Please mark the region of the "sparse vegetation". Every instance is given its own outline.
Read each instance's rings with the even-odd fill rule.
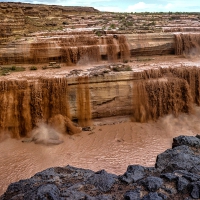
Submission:
[[[16,71],[17,67],[16,69],[16,66],[12,66],[10,69],[13,71]]]
[[[0,76],[1,76],[4,75],[2,76],[8,75],[12,72],[16,72],[25,71],[25,68],[23,67],[12,66],[8,67],[0,67]]]
[[[32,66],[31,65],[30,70],[37,70],[37,67],[36,66]]]
[[[115,24],[111,24],[110,27],[111,29],[115,29],[116,27],[116,25]]]
[[[136,60],[136,61],[141,62],[149,61],[153,60],[153,58],[147,57],[138,57]]]
[[[127,71],[132,71],[132,68],[128,65],[115,65],[117,66],[114,66],[113,65],[112,70],[116,72]]]
[[[191,20],[191,26],[194,21],[198,22],[200,18],[199,12],[189,12],[191,13],[183,12],[143,12],[139,13],[133,12],[128,13],[104,12],[100,12],[92,10],[89,12],[80,12],[74,8],[74,11],[64,11],[65,15],[59,14],[61,10],[65,8],[59,8],[59,12],[49,12],[52,8],[48,8],[41,12],[41,11],[36,9],[34,13],[29,14],[25,13],[19,16],[20,20],[24,22],[19,27],[20,30],[10,30],[16,26],[11,26],[5,27],[5,30],[0,33],[0,34],[4,36],[4,40],[14,34],[15,39],[20,39],[25,34],[33,33],[39,31],[56,31],[62,30],[67,27],[68,28],[74,29],[83,25],[94,28],[98,27],[102,27],[102,30],[111,30],[116,29],[120,32],[127,32],[131,31],[131,33],[143,33],[158,32],[162,31],[162,27],[164,27],[172,23],[177,20],[187,19],[187,26],[189,26]],[[15,22],[15,13],[6,12],[9,13],[8,18],[12,18]],[[96,32],[97,37],[103,34]],[[196,22],[195,26],[197,27],[200,25]],[[22,32],[22,35],[18,33]],[[177,21],[175,25],[177,26]],[[58,8],[54,8],[55,10]]]

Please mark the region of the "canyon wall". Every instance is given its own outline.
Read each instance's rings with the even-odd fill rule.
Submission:
[[[84,126],[90,125],[91,120],[97,118],[116,116],[129,115],[133,121],[144,122],[151,120],[155,120],[167,114],[173,114],[176,116],[180,113],[190,113],[193,109],[193,104],[200,105],[200,67],[182,66],[174,68],[167,68],[147,69],[138,71],[114,72],[106,73],[101,76],[77,76],[57,78],[40,78],[33,80],[0,80],[0,105],[1,109],[0,118],[0,124],[1,130],[10,132],[12,136],[17,138],[21,137],[28,136],[30,131],[35,127],[38,122],[47,122],[52,117],[58,114],[69,117],[70,119],[78,121],[79,125]]]
[[[174,54],[174,49],[175,45],[174,40],[174,36],[173,34],[165,33],[150,33],[146,34],[126,34],[126,37],[130,46],[130,52],[132,57],[136,56],[151,55],[161,55]]]
[[[174,54],[175,43],[174,42],[174,35],[170,34],[126,34],[128,35],[112,34],[98,36],[91,32],[86,32],[81,34],[62,32],[64,33],[56,35],[56,32],[52,37],[52,33],[45,33],[42,35],[38,34],[38,35],[6,44],[0,44],[0,58],[1,64],[5,64],[28,63],[32,64],[35,63],[47,63],[52,61],[63,62],[69,65],[90,63],[93,62],[97,62],[102,59],[105,60],[114,61],[118,59],[128,60],[130,56],[135,57],[135,56],[150,55]]]
[[[0,56],[1,64],[29,63],[34,64],[43,63],[47,63],[53,61],[61,62],[67,65],[85,64],[95,62],[97,62],[102,59],[106,59],[110,61],[114,61],[120,58],[123,59],[128,59],[130,55],[129,50],[129,45],[125,36],[121,35],[107,35],[100,37],[93,34],[84,34],[80,35],[55,35],[52,37],[39,36],[35,38],[30,38],[30,39],[4,45],[0,45]]]
[[[29,63],[31,64],[46,63],[53,61],[65,63],[67,65],[75,65],[79,64],[81,65],[98,62],[101,60],[107,60],[113,62],[119,59],[124,61],[130,59],[128,58],[147,55],[170,55],[168,54],[183,55],[186,57],[191,57],[198,56],[200,52],[200,33],[178,33],[170,34],[172,33],[146,34],[127,34],[123,35],[119,34],[110,34],[98,36],[91,31],[82,32],[82,33],[74,31],[75,32],[64,32],[55,34],[47,33],[40,34],[10,43],[4,44],[0,44],[0,64],[4,64]]]
[[[176,117],[180,112],[188,113],[192,112],[193,103],[199,106],[200,84],[199,80],[200,76],[200,68],[196,67],[188,67],[180,66],[176,68],[171,67],[165,68],[139,70],[132,72],[124,72],[109,74],[104,74],[104,76],[90,77],[88,81],[89,86],[92,118],[98,118],[125,115],[129,115],[136,121],[144,122],[150,120],[155,120],[167,114],[174,114]],[[73,99],[76,86],[76,78],[68,78],[69,99]],[[77,116],[76,111],[76,101],[70,100],[70,108],[72,116]]]

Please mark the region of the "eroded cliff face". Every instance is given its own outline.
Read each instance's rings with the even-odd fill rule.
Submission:
[[[132,57],[136,56],[147,55],[161,55],[174,54],[174,46],[175,48],[174,38],[173,34],[165,33],[151,33],[147,34],[126,34],[127,39],[129,44],[130,44],[130,52]]]
[[[199,81],[200,71],[200,67],[182,66],[173,68],[171,67],[166,68],[148,69],[120,72],[109,72],[96,76],[92,75],[93,71],[88,71],[88,75],[71,76],[59,78],[40,78],[32,80],[2,80],[0,83],[0,105],[1,109],[0,116],[1,130],[10,132],[13,137],[21,137],[28,136],[30,131],[36,126],[38,122],[48,122],[49,119],[59,114],[67,117],[73,120],[78,120],[79,126],[87,126],[91,124],[91,120],[97,118],[116,116],[129,115],[134,121],[143,122],[150,120],[155,120],[162,116],[169,114],[173,114],[177,117],[179,113],[188,113],[192,112],[193,104],[199,105],[200,85]]]

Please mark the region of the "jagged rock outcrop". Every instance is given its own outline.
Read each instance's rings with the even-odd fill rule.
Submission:
[[[32,178],[13,183],[9,185],[7,190],[0,198],[1,200],[16,199],[53,199],[72,200],[86,199],[95,200],[99,199],[112,200],[112,199],[119,200],[156,200],[195,199],[200,199],[200,175],[198,167],[200,166],[200,150],[199,146],[194,146],[193,141],[200,141],[199,137],[178,136],[180,137],[175,138],[177,146],[172,149],[169,149],[159,155],[158,156],[154,167],[145,167],[137,165],[132,165],[128,166],[127,171],[122,175],[116,175],[108,173],[104,170],[96,172],[90,170],[77,168],[71,166],[50,168],[36,174]],[[183,137],[186,142],[182,145]]]

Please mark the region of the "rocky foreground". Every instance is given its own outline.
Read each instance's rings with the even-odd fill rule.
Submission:
[[[96,172],[89,170],[77,168],[71,166],[50,168],[36,174],[31,178],[10,184],[7,190],[0,198],[1,200],[12,199],[27,199],[52,199],[59,200],[57,199],[78,200],[82,199],[93,200],[97,199],[102,200],[120,199],[133,200],[151,200],[174,199],[200,199],[200,137],[197,135],[196,137],[190,136],[180,136],[173,139],[172,149],[168,149],[157,157],[155,167],[145,167],[138,165],[132,165],[128,166],[127,170],[123,175],[117,176],[118,175],[108,173],[104,170]]]

